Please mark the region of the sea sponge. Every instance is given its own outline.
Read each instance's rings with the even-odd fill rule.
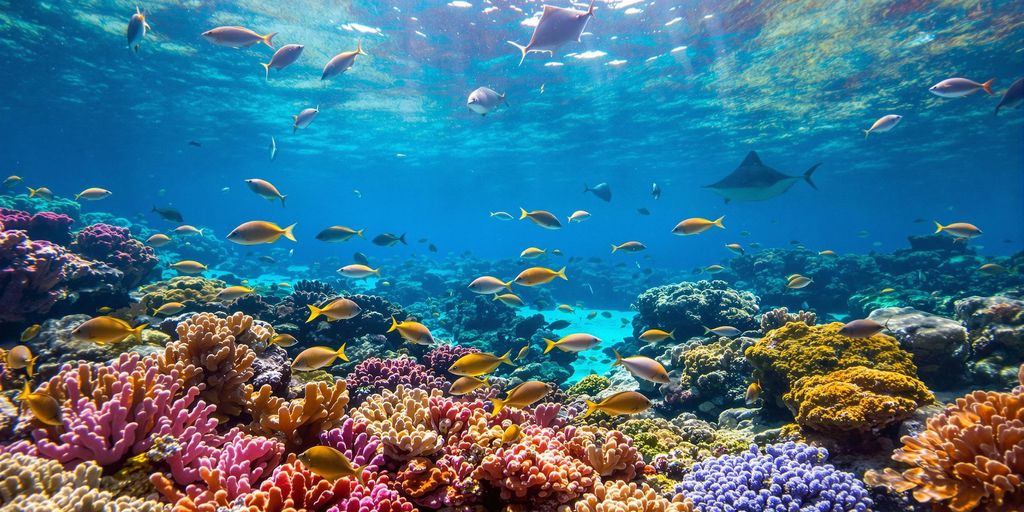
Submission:
[[[894,452],[892,459],[912,466],[900,474],[889,467],[882,472],[870,471],[865,474],[865,481],[870,485],[882,485],[898,492],[913,491],[914,499],[923,503],[931,502],[955,512],[979,511],[992,512],[1024,509],[1024,396],[1021,392],[1024,387],[1024,365],[1020,373],[1021,387],[1009,393],[976,391],[959,399],[942,413],[927,420],[927,429],[915,436],[902,437],[903,446]]]
[[[646,483],[641,484],[618,481],[610,481],[596,484],[592,493],[588,493],[575,503],[575,512],[689,512],[693,510],[692,503],[686,501],[681,497],[675,502],[661,496]]]
[[[349,399],[345,380],[337,380],[333,385],[323,382],[312,382],[305,385],[303,397],[288,401],[273,395],[270,385],[263,385],[259,391],[253,394],[247,408],[253,420],[249,427],[251,433],[282,439],[288,453],[299,453],[319,443],[318,438],[321,433],[342,425],[345,412]]]
[[[580,381],[569,387],[566,393],[571,396],[577,396],[586,395],[591,397],[595,396],[606,389],[610,386],[610,380],[606,377],[595,374],[590,374],[581,379]]]

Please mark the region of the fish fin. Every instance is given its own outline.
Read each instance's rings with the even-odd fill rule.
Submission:
[[[28,189],[29,193],[29,198],[35,197],[36,194],[38,189],[34,189],[30,187],[25,187]]]
[[[612,349],[615,357],[615,361],[613,364],[613,366],[622,364],[622,358],[620,354],[618,353],[616,349]]]
[[[269,48],[274,49],[272,38],[277,35],[277,32],[274,32],[260,38],[262,43],[267,45]]]
[[[390,328],[385,332],[388,333],[395,331],[398,327],[398,323],[393,315],[391,318],[392,324]]]
[[[934,222],[936,226],[936,230],[934,233],[936,234],[941,232],[945,228],[937,221],[932,221]]]
[[[543,353],[546,354],[556,347],[556,342],[547,338],[543,338],[543,340],[546,344],[546,347]]]
[[[372,269],[372,273],[378,276],[379,278],[380,274],[380,268],[376,269]]]
[[[311,304],[306,305],[310,309],[310,314],[305,323],[310,323],[321,314],[321,309]]]
[[[614,253],[618,250],[618,246],[614,245],[616,244],[611,244],[611,252]]]
[[[994,95],[994,93],[991,88],[991,87],[994,82],[995,78],[992,78],[987,81],[981,85],[981,87],[984,91],[990,95]]]
[[[494,407],[492,413],[492,417],[497,415],[505,406],[505,402],[500,399],[496,398],[491,398],[492,403]]]
[[[488,376],[483,379],[482,385],[486,387],[491,387],[490,380],[489,382],[490,376]]]
[[[75,194],[74,199],[74,200],[78,201],[81,195],[82,194]]]
[[[813,190],[819,190],[815,184],[812,180],[812,175],[815,171],[822,163],[818,163],[809,168],[803,175],[803,178]]]
[[[512,41],[506,41],[510,44],[516,47],[521,53],[521,59],[518,66],[521,66],[525,60],[525,58],[529,50],[527,46],[523,46],[516,43]]]
[[[498,296],[500,296],[496,293],[495,293],[492,299],[492,302],[498,300]]]
[[[865,140],[870,135],[871,131],[869,130],[861,130],[863,131],[865,135]]]
[[[270,63],[261,63],[259,64],[265,68],[266,76],[266,81],[269,81],[269,75]]]
[[[345,349],[347,344],[347,342],[342,344],[336,352],[338,358],[345,362],[349,362],[349,358],[348,357],[345,353]]]
[[[568,279],[565,273],[566,266],[565,268],[564,266],[557,272],[556,273],[556,277],[560,277],[564,280],[568,281]]]
[[[504,283],[504,287],[510,291],[512,290],[511,286],[513,282],[513,280],[511,280],[509,281]]]
[[[132,333],[138,342],[142,341],[142,331],[150,325],[148,323],[144,323],[132,329]]]
[[[356,235],[360,237],[365,239],[365,237],[363,233],[365,229],[361,229],[356,232]]]
[[[297,241],[293,234],[293,230],[296,224],[292,223],[294,224],[288,226],[284,229],[283,236],[289,240],[295,242]]]
[[[499,362],[502,362],[511,366],[515,366],[512,362],[510,358],[511,353],[511,349],[499,358]]]
[[[598,404],[588,399],[585,399],[585,403],[587,407],[587,411],[583,414],[582,418],[586,418],[590,416],[598,410]]]
[[[505,94],[503,94],[500,96],[505,105],[510,108],[511,106],[507,99]]]
[[[360,40],[357,44],[357,48],[355,53],[358,55],[362,55],[367,56],[369,55],[362,49],[361,41]]]
[[[406,237],[406,233],[404,233],[399,237],[399,241],[403,243],[403,245],[408,245],[405,238]]]
[[[668,336],[670,339],[675,340],[674,334],[675,330],[674,328],[673,330],[669,332],[669,336]]]
[[[713,331],[711,329],[707,327],[702,325],[703,330],[704,328],[704,333],[705,335]]]
[[[364,479],[362,475],[363,473],[369,465],[368,463],[358,467],[354,469],[354,475],[355,479],[361,484],[364,484]]]
[[[34,377],[34,366],[39,356],[37,355],[29,360],[26,370],[27,374],[30,379]]]
[[[714,221],[713,224],[714,225],[720,228],[725,229],[723,224],[722,222],[724,219],[724,215]]]
[[[525,219],[528,215],[528,213],[524,208],[520,207],[521,213],[519,220],[521,220]]]
[[[280,198],[282,203],[282,207],[286,206],[285,205],[285,200],[287,196],[288,195],[282,195]]]

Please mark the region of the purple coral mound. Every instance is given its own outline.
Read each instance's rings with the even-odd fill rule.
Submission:
[[[442,344],[422,356],[425,366],[440,375],[445,375],[447,371],[454,362],[461,357],[468,354],[480,352],[480,350],[469,347],[457,345]]]
[[[66,266],[75,258],[61,247],[45,241],[31,241],[23,231],[0,231],[0,321],[22,321],[30,314],[45,314],[62,297],[58,285],[68,278]]]
[[[841,471],[829,464],[822,464],[828,457],[827,450],[800,443],[789,442],[784,444],[766,445],[761,452],[755,444],[747,452],[734,456],[729,455],[698,462],[676,488],[676,492],[681,492],[694,503],[695,509],[708,512],[759,512],[766,511],[789,512],[862,512],[871,510],[873,503],[866,488],[853,474]]]
[[[2,229],[27,231],[30,238],[34,240],[44,240],[65,246],[71,242],[70,228],[73,223],[73,219],[67,215],[51,212],[43,212],[32,214],[23,211],[4,208],[0,208],[0,225]]]
[[[365,466],[368,471],[374,472],[383,467],[386,461],[384,455],[380,452],[381,439],[368,433],[366,423],[349,418],[345,418],[343,424],[339,427],[320,434],[321,445],[331,447],[343,453],[355,468]]]
[[[77,233],[75,242],[78,252],[91,258],[102,261],[122,271],[128,286],[135,286],[155,266],[158,260],[152,248],[145,245],[131,237],[129,229],[102,223],[98,223],[85,227]]]
[[[403,356],[395,359],[370,358],[357,365],[347,377],[346,381],[350,394],[350,406],[360,404],[369,396],[380,392],[385,389],[393,391],[397,389],[400,384],[408,388],[419,388],[423,389],[446,388],[448,384],[444,378],[434,373],[411,358]]]

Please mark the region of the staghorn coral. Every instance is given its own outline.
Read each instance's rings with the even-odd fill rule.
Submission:
[[[606,389],[610,386],[610,380],[606,377],[595,374],[591,374],[586,376],[566,390],[567,394],[574,397],[584,395],[592,397],[597,395]]]
[[[899,492],[912,491],[915,499],[923,503],[935,503],[937,507],[944,506],[955,512],[979,511],[992,512],[1024,509],[1024,395],[1020,394],[1024,386],[1024,365],[1019,372],[1021,387],[1009,393],[976,391],[959,399],[942,413],[928,419],[926,430],[916,435],[902,437],[903,446],[895,451],[892,458],[912,467],[900,473],[888,467],[883,472],[869,471],[864,480],[870,485],[882,485]]]
[[[65,471],[58,462],[25,454],[0,452],[0,512],[50,512],[58,510],[69,512],[83,512],[123,510],[134,512],[165,512],[169,507],[165,504],[151,500],[122,496],[103,489],[102,468],[91,462],[79,464],[71,471]]]
[[[336,380],[333,385],[325,382],[310,382],[305,385],[303,397],[288,401],[273,395],[270,385],[263,385],[258,392],[253,394],[247,408],[253,419],[248,429],[253,433],[283,440],[288,453],[299,453],[316,444],[321,433],[341,425],[349,399],[345,380]]]
[[[816,312],[800,310],[798,313],[790,313],[787,307],[779,307],[766,312],[759,317],[760,331],[765,334],[772,330],[783,326],[791,322],[802,322],[808,326],[812,326],[816,324]]]
[[[347,384],[352,396],[353,405],[358,405],[370,395],[379,393],[384,390],[395,390],[400,384],[410,388],[419,388],[428,389],[439,388],[443,389],[447,387],[448,381],[417,362],[411,358],[403,356],[393,359],[369,358],[356,365],[347,376]]]
[[[693,508],[692,503],[685,501],[680,497],[678,501],[672,501],[661,496],[646,483],[641,484],[618,481],[596,483],[593,492],[585,495],[575,503],[575,512],[691,512]]]
[[[384,390],[379,394],[371,395],[351,412],[351,418],[367,422],[367,432],[382,439],[384,454],[389,461],[406,461],[412,458],[432,455],[440,449],[444,440],[432,425],[430,406],[430,398],[443,396],[442,390],[434,389],[429,391],[398,385],[394,391]]]

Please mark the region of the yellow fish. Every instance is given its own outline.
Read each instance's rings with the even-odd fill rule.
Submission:
[[[502,445],[515,442],[520,438],[521,434],[521,427],[517,424],[513,423],[513,424],[506,428],[503,433],[501,440]]]
[[[818,253],[820,256],[829,257],[834,257],[838,255],[834,252],[835,251],[830,250],[823,250]]]
[[[936,221],[932,221],[936,224],[936,229],[935,233],[945,232],[955,237],[968,239],[980,236],[983,234],[981,230],[974,225],[969,223],[961,222],[954,223],[944,226]]]
[[[353,318],[361,313],[361,309],[359,305],[350,299],[344,298],[340,298],[331,302],[322,308],[319,308],[313,305],[307,305],[310,311],[310,314],[305,323],[309,323],[321,315],[325,316],[328,320],[328,322],[336,320],[345,320]]]
[[[157,248],[161,247],[170,243],[172,239],[166,235],[159,233],[153,235],[146,240],[146,244],[152,247]]]
[[[39,333],[42,327],[38,324],[34,324],[23,331],[20,338],[20,342],[26,342],[31,340],[35,338]]]
[[[556,216],[547,211],[541,210],[537,210],[529,212],[522,208],[520,208],[521,211],[520,220],[528,218],[537,225],[544,228],[553,230],[561,228],[561,225]]]
[[[724,215],[713,221],[703,218],[689,218],[682,221],[675,226],[672,231],[673,234],[683,236],[699,234],[704,232],[713,227],[724,229],[723,223]]]
[[[71,333],[75,338],[96,343],[101,345],[109,343],[118,343],[130,336],[134,336],[141,343],[141,333],[149,325],[144,323],[134,328],[124,320],[109,316],[100,316],[86,321],[75,328]]]
[[[542,256],[547,252],[545,250],[534,247],[529,247],[521,252],[520,257],[524,259],[533,259]]]
[[[346,277],[359,279],[368,277],[372,275],[380,276],[380,269],[373,269],[368,266],[360,264],[350,264],[352,265],[347,265],[338,269],[339,273]]]
[[[632,356],[624,358],[614,349],[615,361],[613,365],[622,365],[634,376],[650,382],[661,384],[666,384],[671,381],[666,370],[662,364],[646,356]]]
[[[114,311],[114,309],[108,306],[104,306],[99,308],[98,308],[97,312],[105,314]]]
[[[453,395],[464,395],[470,393],[483,386],[490,386],[488,378],[480,379],[475,377],[463,376],[453,382],[450,388],[449,393]]]
[[[530,349],[530,345],[525,345],[525,346],[521,348],[515,359],[517,361],[522,358],[528,353]]]
[[[564,280],[568,280],[565,274],[565,266],[557,271],[542,267],[531,267],[521,272],[514,280],[515,283],[524,286],[534,286],[548,283],[557,277]]]
[[[102,188],[90,187],[75,195],[73,199],[77,200],[81,199],[93,201],[103,199],[113,194],[110,191]]]
[[[294,242],[296,241],[293,232],[295,225],[294,223],[284,228],[282,228],[272,222],[262,221],[249,221],[238,226],[227,235],[228,240],[241,245],[247,245],[270,244],[276,242],[279,238],[283,237]]]
[[[746,404],[750,405],[756,403],[760,396],[762,389],[758,381],[750,383],[745,393],[745,400]]]
[[[510,351],[499,357],[489,353],[473,353],[464,355],[454,362],[449,368],[449,372],[455,375],[475,377],[491,373],[502,363],[514,366],[509,358],[511,351]]]
[[[29,198],[37,197],[46,200],[52,200],[54,196],[51,190],[46,187],[41,187],[34,189],[27,187],[29,194]]]
[[[313,473],[327,480],[332,482],[344,477],[353,478],[362,483],[362,474],[366,466],[354,467],[344,454],[336,449],[326,446],[313,446],[296,457]]]
[[[336,350],[322,346],[317,346],[304,350],[296,356],[291,365],[292,369],[298,371],[313,371],[330,365],[334,363],[335,359],[340,359],[345,362],[349,361],[345,351],[346,344],[344,343]]]
[[[231,286],[221,290],[217,296],[220,300],[233,300],[244,296],[253,293],[254,289],[244,286]]]
[[[642,341],[650,343],[654,343],[669,339],[675,340],[674,335],[674,330],[669,332],[659,329],[648,329],[641,334],[638,338]]]
[[[546,344],[545,354],[549,353],[552,349],[557,348],[564,352],[581,352],[600,344],[602,340],[590,334],[582,333],[575,333],[563,337],[557,341],[552,340],[545,338],[543,339]]]
[[[512,307],[521,307],[525,305],[522,299],[518,296],[514,294],[510,293],[504,294],[495,294],[493,300],[500,301],[505,304]]]
[[[190,260],[183,260],[170,265],[170,267],[184,274],[196,274],[201,273],[206,270],[209,270],[207,266],[196,261]]]
[[[880,292],[880,294],[887,294],[892,293],[896,291],[894,288],[883,288]]]
[[[494,406],[492,416],[497,414],[505,407],[525,408],[540,400],[549,393],[550,389],[547,383],[539,381],[525,381],[508,392],[504,400],[496,398],[491,399]]]
[[[289,334],[278,334],[271,338],[270,343],[277,345],[281,347],[289,347],[293,346],[298,343],[297,339],[293,336]]]
[[[624,391],[614,394],[597,403],[590,400],[585,400],[587,411],[583,414],[582,418],[588,417],[595,412],[600,411],[612,416],[638,414],[645,411],[651,407],[651,403],[649,399],[641,393],[634,391]]]
[[[561,304],[556,308],[560,311],[568,313],[573,313],[574,309],[570,305],[566,304]]]
[[[399,322],[392,316],[392,326],[385,332],[389,332],[397,331],[402,338],[412,343],[419,345],[428,345],[434,342],[431,334],[428,328],[419,322],[409,321]]]
[[[792,279],[787,283],[786,287],[792,289],[800,289],[805,287],[813,283],[813,279],[803,276],[797,276]]]
[[[24,345],[18,345],[6,352],[5,362],[7,367],[14,369],[19,369],[26,368],[28,376],[31,377],[34,375],[34,363],[38,357],[33,357],[30,348]]]
[[[47,425],[58,426],[62,424],[61,417],[61,405],[51,396],[45,393],[32,391],[28,382],[26,380],[23,391],[15,398],[26,404],[33,415],[37,420]]]
[[[178,302],[169,302],[160,306],[153,311],[153,316],[166,316],[173,315],[185,309],[186,305],[182,303]]]
[[[991,275],[1002,274],[1008,272],[1006,268],[996,263],[987,263],[979,267],[979,271],[986,274]]]
[[[24,181],[20,176],[16,175],[11,175],[3,180],[2,185],[6,188],[14,185],[16,183]]]

